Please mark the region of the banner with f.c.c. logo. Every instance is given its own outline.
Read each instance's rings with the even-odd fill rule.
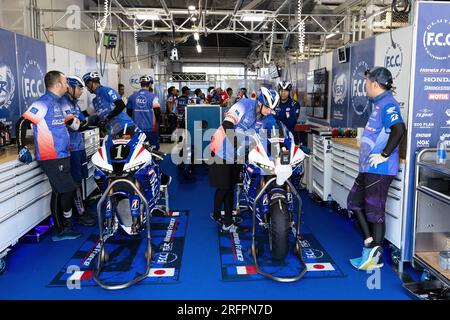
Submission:
[[[45,42],[39,41],[31,38],[16,34],[16,38],[18,69],[18,74],[20,81],[19,86],[20,90],[21,110],[23,112],[36,100],[45,93],[45,89],[44,78],[47,71],[46,48]]]
[[[332,80],[331,105],[331,109],[330,122],[331,126],[338,127],[346,127],[348,124],[349,93],[350,89],[350,62],[340,63],[339,64],[337,50],[334,50],[332,60]],[[351,51],[347,49],[347,52]],[[351,55],[348,59],[350,60]]]
[[[351,59],[350,70],[350,98],[348,112],[348,125],[352,127],[365,127],[372,110],[371,109],[371,104],[367,97],[365,86],[366,80],[364,74],[365,70],[374,68],[375,44],[375,38],[371,38],[365,39],[356,43],[351,47],[350,54]]]
[[[407,116],[410,84],[411,68],[412,34],[413,29],[411,25],[407,27],[393,30],[391,35],[389,32],[383,34],[377,35],[375,47],[376,52],[375,57],[375,66],[382,66],[390,70],[393,77],[394,96],[399,103],[402,115],[402,116],[406,122]]]
[[[408,181],[407,192],[407,200],[405,212],[405,241],[404,259],[410,260],[412,251],[412,242],[414,205],[414,181],[416,152],[423,148],[436,147],[437,143],[441,136],[450,142],[450,14],[450,2],[418,2],[417,7],[414,28],[412,59],[412,77],[408,118],[408,134],[407,177]]]
[[[13,137],[15,134],[15,122],[20,115],[18,80],[14,33],[1,29],[0,30],[0,109],[0,121],[11,128]]]

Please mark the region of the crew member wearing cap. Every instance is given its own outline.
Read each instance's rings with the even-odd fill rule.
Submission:
[[[181,92],[181,96],[179,96],[176,100],[176,104],[177,124],[177,128],[185,128],[185,114],[186,108],[189,103],[190,97],[189,98],[190,88],[186,86],[183,86]]]
[[[148,90],[153,82],[153,77],[144,74],[140,79],[141,90],[135,92],[128,98],[127,109],[127,113],[133,120],[138,127],[144,132],[147,137],[147,140],[154,146],[156,150],[159,150],[158,131],[158,127],[161,110],[159,101],[157,96]]]
[[[382,267],[382,245],[385,233],[385,207],[389,186],[398,172],[399,164],[399,155],[398,148],[406,131],[405,125],[402,119],[399,104],[392,95],[393,82],[391,73],[388,69],[381,67],[376,67],[365,72],[366,81],[365,86],[367,95],[372,105],[372,112],[366,126],[360,142],[359,159],[359,173],[348,196],[347,207],[356,217],[364,238],[364,245],[361,257],[350,260],[351,264],[359,270],[369,270]]]

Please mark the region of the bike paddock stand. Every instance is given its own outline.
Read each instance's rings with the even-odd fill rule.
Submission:
[[[101,245],[97,261],[97,268],[93,277],[96,283],[104,289],[112,290],[125,289],[148,277],[152,261],[152,250],[151,238],[150,221],[151,215],[148,202],[140,191],[130,180],[122,179],[116,179],[107,188],[101,197],[97,205],[97,209],[99,229],[99,240]],[[106,198],[114,185],[119,183],[125,183],[131,186],[138,196],[144,205],[145,212],[143,213],[147,215],[146,223],[147,235],[146,267],[146,271],[141,275],[128,282],[116,285],[109,285],[104,283],[98,278],[103,269],[103,265],[106,259],[105,244],[110,235],[104,235],[103,230],[102,204],[104,203]],[[113,218],[115,218],[115,210],[113,210]]]
[[[299,202],[299,207],[297,217],[297,228],[296,228],[294,253],[297,257],[303,267],[302,271],[294,277],[281,277],[275,276],[260,269],[257,259],[256,248],[256,206],[259,200],[265,191],[270,185],[276,181],[276,177],[269,180],[255,198],[252,210],[252,241],[251,252],[254,259],[255,266],[257,273],[258,273],[270,279],[280,282],[294,282],[299,280],[306,274],[307,268],[302,256],[302,248],[299,237],[300,234],[301,216],[302,201],[300,196],[297,191],[289,180],[286,181]]]

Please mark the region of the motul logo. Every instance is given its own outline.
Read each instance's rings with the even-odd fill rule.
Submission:
[[[440,100],[438,101],[445,100],[449,100],[449,94],[441,94],[432,93],[428,94],[428,99],[431,100]]]

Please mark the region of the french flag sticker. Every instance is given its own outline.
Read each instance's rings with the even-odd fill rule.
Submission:
[[[332,265],[331,263],[306,263],[307,269],[307,271],[334,271],[335,269]]]
[[[237,273],[238,275],[255,274],[257,273],[256,267],[254,266],[237,266],[236,269],[237,269]]]
[[[89,280],[93,277],[94,271],[92,270],[88,270],[86,271],[76,271],[70,276],[68,280],[74,281]]]
[[[173,277],[175,273],[175,268],[151,268],[150,270],[149,277]]]

